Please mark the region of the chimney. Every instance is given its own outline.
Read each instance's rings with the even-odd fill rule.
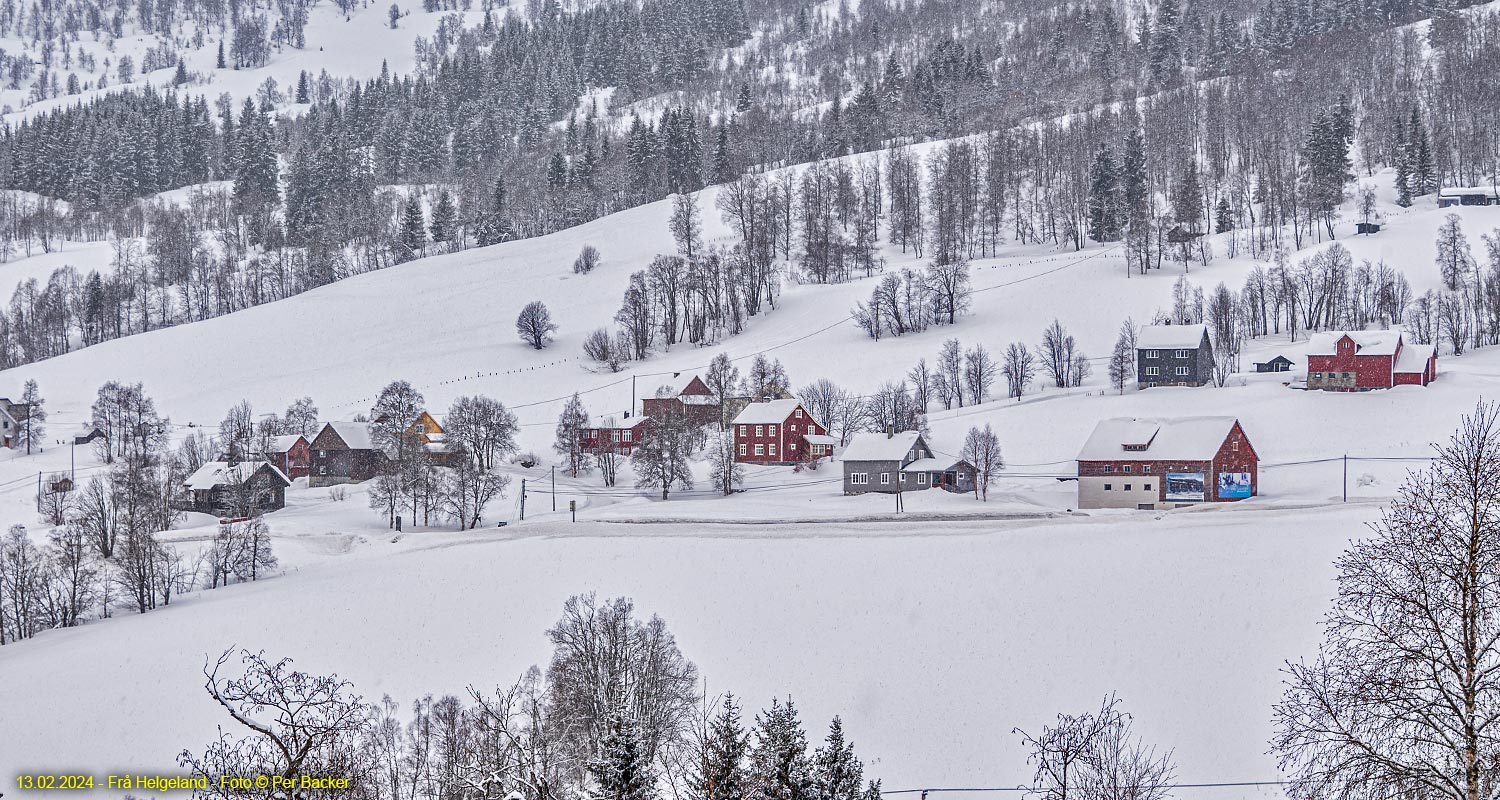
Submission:
[[[887,426],[886,432],[888,440],[893,438],[893,429],[891,426]]]

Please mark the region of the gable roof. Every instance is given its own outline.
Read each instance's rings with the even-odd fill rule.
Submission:
[[[292,449],[300,439],[305,441],[305,437],[299,434],[293,434],[274,437],[271,442],[267,452],[280,453],[285,453]]]
[[[1378,331],[1330,331],[1315,334],[1309,338],[1307,353],[1310,356],[1336,356],[1338,341],[1347,336],[1353,340],[1356,346],[1356,355],[1371,356],[1393,356],[1402,345],[1402,333],[1397,330],[1380,330]]]
[[[888,438],[885,433],[863,432],[856,434],[840,455],[842,461],[903,461],[915,445],[920,441],[926,446],[918,431],[902,431],[894,434]]]
[[[1100,421],[1076,458],[1081,461],[1138,460],[1210,460],[1216,455],[1238,419],[1231,416],[1207,416],[1167,419],[1113,418]],[[1144,450],[1125,450],[1126,445],[1144,446]]]
[[[796,409],[801,407],[800,401],[793,399],[784,399],[772,401],[749,403],[734,419],[733,424],[778,424],[784,422]],[[809,417],[804,408],[804,415]]]
[[[1397,373],[1421,373],[1426,370],[1430,358],[1436,354],[1436,346],[1411,343],[1407,343],[1407,346],[1403,347],[1394,364],[1393,371]]]
[[[266,461],[252,461],[238,462],[232,466],[226,461],[213,461],[204,464],[184,481],[183,485],[190,490],[208,490],[237,481],[242,482],[247,480],[263,469],[267,470],[285,486],[291,486],[291,480],[275,466]]]
[[[1192,325],[1156,325],[1144,326],[1137,336],[1136,349],[1195,349],[1199,347],[1207,330],[1205,324],[1194,324]]]
[[[347,421],[325,423],[324,431],[331,429],[344,443],[349,449],[360,450],[375,450],[368,423]]]

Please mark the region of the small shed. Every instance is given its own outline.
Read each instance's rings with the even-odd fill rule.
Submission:
[[[1268,360],[1263,362],[1256,362],[1254,366],[1257,373],[1289,372],[1294,364],[1290,359],[1283,355],[1279,354]]]
[[[1362,222],[1356,223],[1356,235],[1366,235],[1378,233],[1381,229],[1382,223],[1372,221],[1370,222]]]

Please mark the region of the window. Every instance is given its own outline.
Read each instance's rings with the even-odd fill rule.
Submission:
[[[1185,376],[1189,375],[1189,368],[1184,366],[1180,366],[1175,368],[1175,374],[1178,376]]]
[[[868,473],[852,473],[850,476],[850,483],[853,485],[864,485],[868,484]]]
[[[747,445],[742,443],[738,447],[738,454],[741,456],[745,456],[747,453]]]
[[[1128,474],[1132,472],[1132,465],[1127,465],[1122,466],[1122,472]]]
[[[798,443],[794,441],[789,444],[789,450],[794,450],[798,449]]]
[[[758,425],[755,428],[755,436],[759,437],[764,435],[764,426]]]
[[[1103,487],[1105,491],[1111,491],[1112,489],[1112,484],[1108,483],[1105,483]]]
[[[417,434],[425,434],[425,425],[421,423],[416,423],[413,427],[414,432]]]
[[[794,413],[795,418],[799,419],[803,418],[803,412],[801,408],[797,408]]]
[[[1113,465],[1109,464],[1103,466],[1102,472],[1107,473],[1112,473],[1114,469]]]
[[[901,483],[905,483],[907,479],[906,473],[900,473],[899,480]]]
[[[1143,485],[1143,489],[1148,491],[1152,489],[1152,484],[1150,483],[1146,483],[1144,484]]]
[[[788,432],[794,434],[796,433],[796,424],[792,424],[787,427]]]
[[[1159,350],[1146,350],[1146,358],[1150,359],[1154,359],[1159,358]]]
[[[323,465],[319,465],[319,475],[327,475],[327,468]]]
[[[325,450],[319,450],[318,453],[319,458],[326,458],[327,451]]]
[[[740,436],[744,436],[748,435],[747,430],[748,426],[744,425],[738,426],[738,431]]]
[[[776,425],[773,424],[768,426],[768,435],[773,436],[777,435]]]
[[[1189,358],[1191,351],[1183,349],[1180,349],[1175,351],[1174,357],[1178,359],[1182,359]]]
[[[926,485],[928,482],[928,475],[925,471],[921,473],[918,473],[918,478],[917,482],[921,485]]]
[[[1159,376],[1159,367],[1154,366],[1150,366],[1146,368],[1146,376]]]
[[[1123,490],[1128,492],[1132,490],[1132,484],[1124,484],[1123,489]]]
[[[622,441],[622,431],[617,430],[613,432],[612,438],[614,442],[618,443]]]
[[[632,441],[632,435],[633,431],[629,430],[625,430],[623,433],[623,441],[628,442]]]
[[[754,447],[754,455],[759,456],[763,456],[765,453],[763,444],[756,444]]]
[[[1152,472],[1152,464],[1145,464],[1143,467],[1143,472],[1148,474]]]
[[[882,485],[889,485],[890,481],[890,473],[881,473],[881,481],[880,481]]]
[[[769,445],[769,455],[774,456],[777,454],[777,446],[774,442]]]

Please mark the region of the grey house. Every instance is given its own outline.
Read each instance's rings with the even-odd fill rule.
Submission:
[[[936,457],[918,432],[907,431],[899,433],[858,433],[841,454],[844,472],[844,494],[891,493],[939,488],[954,492],[968,492],[974,489],[975,469],[965,461]]]
[[[1214,361],[1206,324],[1191,325],[1156,325],[1143,327],[1138,335],[1136,345],[1138,386],[1143,389],[1158,386],[1204,386],[1212,380]]]

